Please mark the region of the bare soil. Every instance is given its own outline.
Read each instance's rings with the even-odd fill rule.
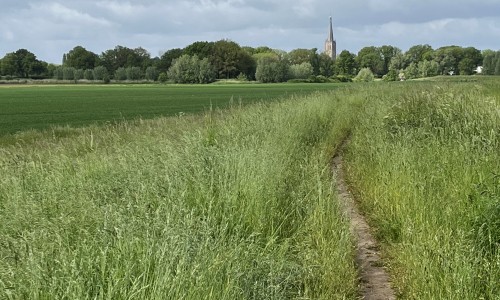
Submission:
[[[395,294],[390,283],[390,278],[383,264],[377,242],[372,235],[370,227],[361,213],[356,202],[349,190],[345,177],[343,166],[342,150],[333,158],[333,171],[335,175],[337,188],[343,214],[350,219],[350,229],[352,234],[356,239],[356,263],[358,268],[359,280],[360,299],[373,300],[379,300],[396,299]],[[345,146],[345,141],[343,146],[341,149]]]

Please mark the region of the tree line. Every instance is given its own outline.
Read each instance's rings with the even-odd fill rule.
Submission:
[[[214,42],[196,42],[184,48],[171,49],[156,57],[152,57],[149,52],[140,47],[134,49],[122,46],[107,50],[98,55],[78,45],[63,55],[61,65],[50,64],[37,59],[36,55],[25,49],[6,54],[0,61],[0,73],[5,79],[20,78],[69,80],[128,81],[146,80],[151,81],[171,81],[177,83],[209,83],[219,79],[255,80],[265,82],[305,81],[310,82],[347,81],[358,78],[383,78],[388,81],[442,75],[470,75],[475,73],[480,65],[485,75],[500,75],[500,51],[487,50],[481,51],[473,47],[448,46],[434,49],[429,45],[415,45],[405,52],[391,45],[363,47],[357,54],[344,50],[333,60],[316,49],[296,49],[288,52],[267,47],[242,47],[234,41],[221,40]]]

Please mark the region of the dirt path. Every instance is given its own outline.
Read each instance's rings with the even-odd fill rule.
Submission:
[[[357,205],[348,189],[343,169],[343,160],[341,151],[333,158],[333,169],[336,179],[337,188],[343,212],[350,220],[350,224],[351,232],[356,239],[356,262],[358,269],[360,280],[360,293],[361,299],[370,300],[379,300],[395,299],[395,294],[391,287],[388,274],[383,266],[377,243],[371,233],[370,227],[363,216],[358,209]]]

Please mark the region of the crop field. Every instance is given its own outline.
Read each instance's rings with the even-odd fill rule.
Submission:
[[[162,116],[169,116],[181,113],[197,113],[211,108],[224,108],[231,104],[236,105],[253,103],[257,101],[270,101],[292,95],[305,95],[320,90],[328,90],[339,86],[334,84],[279,84],[275,85],[263,84],[221,84],[217,85],[85,85],[59,86],[0,86],[0,136],[30,129],[42,130],[57,126],[66,126],[79,127],[96,123],[114,122],[139,118],[147,119]]]
[[[345,140],[349,140],[343,154],[346,180],[378,240],[394,291],[399,299],[500,299],[500,78],[459,77],[453,80],[357,84],[343,86],[247,85],[253,92],[240,95],[242,86],[215,86],[191,87],[60,87],[0,88],[0,95],[32,94],[24,100],[35,104],[40,89],[60,102],[89,98],[97,105],[111,96],[117,103],[130,96],[130,113],[140,106],[135,94],[150,107],[176,101],[175,97],[166,102],[160,98],[178,88],[179,111],[190,111],[180,107],[192,94],[200,113],[152,118],[127,117],[116,123],[98,113],[109,105],[94,109],[96,124],[89,118],[68,134],[55,136],[43,131],[28,132],[39,137],[30,141],[0,144],[0,299],[359,299],[360,280],[355,259],[354,239],[340,204],[331,162]],[[221,97],[227,101],[229,97],[250,99],[251,105],[234,105],[225,109],[207,110],[203,103]],[[306,94],[291,96],[290,86]],[[15,115],[13,104],[9,104],[10,115]],[[88,103],[80,111],[89,112]]]

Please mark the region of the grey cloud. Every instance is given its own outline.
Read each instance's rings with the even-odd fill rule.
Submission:
[[[409,0],[405,1],[393,0],[350,0],[352,1],[342,2],[338,4],[335,15],[338,23],[342,24],[342,26],[357,27],[361,27],[365,25],[379,25],[395,21],[406,23],[422,23],[441,19],[452,18],[466,19],[473,18],[499,17],[500,11],[500,1],[496,0],[480,0],[476,1],[464,0],[444,0],[439,1],[431,0]]]
[[[176,47],[183,47],[197,40],[216,40],[228,37],[243,45],[257,46],[264,45],[289,50],[296,48],[321,48],[327,32],[328,16],[333,13],[336,36],[339,48],[356,52],[361,46],[384,44],[390,44],[403,48],[419,43],[440,44],[444,42],[481,47],[499,47],[491,42],[499,40],[500,0],[405,0],[360,0],[340,1],[318,0],[196,0],[174,1],[149,0],[135,1],[101,0],[43,0],[39,1],[25,0],[3,0],[0,14],[2,21],[0,32],[0,57],[19,48],[28,48],[42,59],[52,62],[58,62],[63,54],[78,44],[98,53],[118,45],[133,47],[143,46],[156,56],[161,51]],[[438,26],[441,22],[448,22],[446,26]]]

